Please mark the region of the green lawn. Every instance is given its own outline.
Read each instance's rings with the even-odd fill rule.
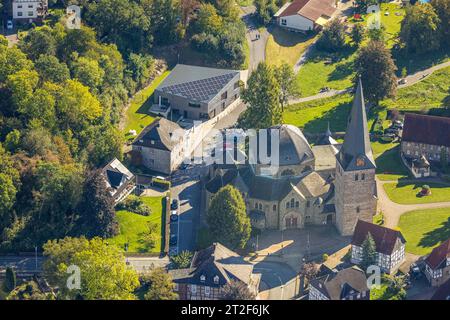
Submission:
[[[332,54],[323,52],[318,50],[313,50],[308,61],[302,67],[297,75],[296,80],[301,91],[302,96],[309,96],[317,94],[321,88],[326,87],[333,89],[339,90],[347,88],[351,86],[354,75],[354,70],[353,63],[357,55],[357,51],[353,46],[349,45],[349,48],[341,52]],[[404,16],[404,10],[400,8],[398,4],[385,4],[384,2],[381,6],[381,23],[386,27],[386,37],[385,42],[387,47],[390,48],[395,44],[400,30],[400,24]],[[370,15],[364,16],[365,21],[360,23],[366,24]],[[331,59],[333,63],[325,64],[324,59]],[[383,15],[386,11],[390,12],[388,16]],[[350,40],[347,35],[347,42],[350,44]],[[395,15],[396,11],[402,15]],[[365,42],[369,41],[366,38]]]
[[[356,56],[356,52],[354,48],[350,48],[341,53],[331,54],[325,53],[315,49],[312,50],[310,57],[304,65],[300,69],[296,77],[296,81],[302,96],[311,96],[319,93],[320,89],[324,87],[327,87],[338,90],[345,89],[351,86],[354,73],[353,63]],[[334,62],[329,64],[325,64],[325,59],[333,59]]]
[[[123,250],[125,243],[129,243],[128,252],[137,253],[147,252],[158,253],[162,251],[162,238],[164,233],[162,197],[142,197],[144,203],[151,208],[152,213],[148,216],[144,216],[123,210],[117,211],[116,213],[120,229],[120,234],[110,239],[109,242],[116,245]],[[143,236],[147,230],[147,223],[149,222],[156,223],[158,227],[159,237],[157,242],[154,248],[148,249],[144,240],[143,241]]]
[[[294,125],[302,129],[307,132],[314,133],[324,132],[326,130],[328,122],[330,122],[330,127],[333,132],[340,131],[345,131],[347,119],[349,113],[351,109],[352,97],[347,94],[342,95],[291,105],[286,108],[283,114],[283,119],[284,123]]]
[[[409,173],[408,169],[404,166],[400,158],[399,151],[400,146],[396,143],[388,143],[384,144],[379,142],[372,142],[372,148],[374,155],[375,161],[377,166],[376,173],[379,179],[384,181],[397,180],[408,177]]]
[[[294,66],[307,47],[315,40],[314,36],[306,36],[302,34],[290,32],[278,27],[275,27],[270,35],[266,45],[266,61],[272,65],[280,65],[284,61],[293,66]]]
[[[390,297],[388,293],[389,284],[387,283],[388,282],[382,281],[379,287],[372,287],[371,289],[370,296],[370,300],[389,300]]]
[[[431,252],[431,250],[442,242],[450,238],[450,208],[440,208],[442,209],[419,210],[406,213],[400,217],[399,226],[402,233],[406,240],[406,251],[418,255],[425,255]]]
[[[384,189],[389,197],[392,201],[401,204],[418,204],[423,203],[446,202],[450,202],[450,185],[446,184],[434,183],[426,183],[428,185],[431,187],[431,195],[422,197],[418,196],[418,194],[425,183],[421,183],[405,182],[400,180],[396,183],[387,183],[383,185]]]
[[[126,122],[124,126],[123,133],[127,139],[133,139],[133,137],[128,134],[130,130],[136,130],[138,134],[155,119],[147,113],[152,103],[149,100],[149,99],[158,85],[169,75],[170,71],[167,71],[153,81],[150,85],[136,93],[131,101],[129,106],[126,112]]]
[[[444,107],[444,100],[449,96],[450,80],[450,67],[448,67],[443,69],[435,71],[434,73],[425,79],[411,86],[399,89],[397,97],[394,99],[389,99],[385,100],[380,104],[388,108],[392,108],[412,110],[418,110]]]

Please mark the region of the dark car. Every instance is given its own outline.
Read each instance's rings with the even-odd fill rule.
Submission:
[[[176,245],[177,243],[177,235],[173,234],[171,235],[170,236],[169,244],[172,245]]]
[[[173,210],[177,210],[179,206],[179,202],[178,199],[173,199],[170,207],[172,211]]]
[[[171,215],[170,216],[170,220],[171,222],[175,222],[178,221],[178,213],[177,215],[176,211],[172,211]]]

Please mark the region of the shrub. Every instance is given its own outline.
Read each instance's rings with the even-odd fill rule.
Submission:
[[[323,254],[322,259],[323,262],[326,262],[328,260],[329,256],[328,254]]]
[[[117,209],[120,210],[124,210],[128,211],[145,216],[147,216],[151,214],[151,208],[146,205],[140,197],[132,195],[129,196],[129,197],[122,202],[117,205]]]
[[[163,180],[155,178],[152,181],[153,185],[157,187],[162,188],[164,190],[169,190],[171,186],[171,183],[168,181]]]

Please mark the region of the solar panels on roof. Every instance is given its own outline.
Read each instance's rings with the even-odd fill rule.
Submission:
[[[161,88],[161,91],[171,94],[181,96],[197,101],[209,101],[215,96],[233,79],[236,74],[234,71],[229,73],[205,79],[197,80],[189,82],[178,84],[173,85]]]

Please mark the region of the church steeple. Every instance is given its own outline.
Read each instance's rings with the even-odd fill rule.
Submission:
[[[372,169],[376,168],[370,143],[366,113],[361,78],[359,78],[357,87],[354,98],[352,109],[349,118],[343,145],[340,150],[337,156],[339,162],[344,170],[348,171]]]

